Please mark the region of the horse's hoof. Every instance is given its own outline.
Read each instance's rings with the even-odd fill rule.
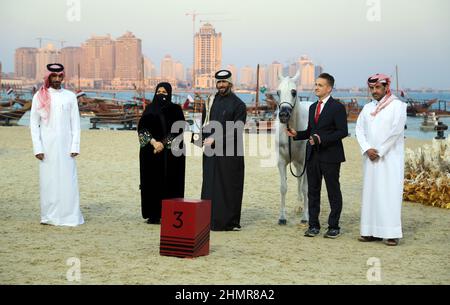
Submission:
[[[303,228],[303,227],[307,227],[308,225],[308,221],[304,220],[301,220],[300,224],[298,225]]]
[[[287,224],[287,220],[285,219],[279,219],[278,224],[281,225],[286,225]]]

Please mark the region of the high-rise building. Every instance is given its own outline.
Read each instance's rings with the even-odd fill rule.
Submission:
[[[210,23],[206,23],[201,26],[199,32],[195,34],[195,59],[194,63],[195,87],[208,89],[215,87],[214,73],[220,70],[222,59],[222,37],[221,33],[217,33]]]
[[[114,78],[122,80],[138,80],[142,78],[143,69],[142,48],[142,44],[140,39],[130,32],[126,32],[125,34],[118,38],[115,42],[115,69]]]
[[[81,75],[83,78],[94,79],[100,79],[109,81],[114,78],[115,64],[115,44],[110,35],[105,36],[93,36],[84,43],[82,45]]]
[[[315,80],[314,74],[315,74],[314,64],[313,63],[309,57],[305,55],[306,56],[301,56],[300,60],[299,61],[301,69],[300,89],[303,90],[311,90],[314,88]]]
[[[60,61],[60,53],[52,44],[48,44],[46,47],[38,49],[37,53],[36,54],[36,75],[35,79],[38,80],[42,80],[47,72],[47,65],[52,63],[56,63]]]
[[[172,55],[167,54],[161,61],[160,68],[161,74],[161,78],[168,79],[175,79],[175,62],[171,56]]]
[[[230,64],[229,66],[228,64],[226,69],[229,70],[232,74],[232,81],[235,87],[236,85],[237,87],[238,74],[238,70],[236,66]]]
[[[180,81],[184,81],[186,80],[184,70],[184,66],[180,61],[176,61],[174,65],[175,75],[176,80]]]
[[[82,51],[81,47],[66,47],[61,49],[60,56],[60,60],[61,64],[63,64],[65,68],[65,79],[68,80],[78,78],[78,68],[79,64],[81,70],[81,63]]]
[[[279,76],[281,76],[283,67],[282,64],[276,61],[275,61],[269,66],[268,77],[268,81],[269,89],[271,90],[275,90],[278,88],[279,82]]]
[[[323,73],[323,67],[321,65],[317,65],[316,67],[315,65],[315,79],[317,79],[319,75]]]
[[[144,77],[147,78],[153,78],[157,77],[157,74],[156,67],[150,59],[146,57],[144,57]]]
[[[192,87],[192,67],[188,67],[186,70],[186,79],[187,83],[189,83]]]
[[[25,47],[16,49],[15,54],[15,76],[21,78],[32,79],[36,79],[36,54],[38,50],[35,48],[29,48]]]
[[[248,89],[254,87],[256,83],[256,81],[254,78],[254,76],[255,72],[253,68],[249,66],[244,66],[246,67],[241,68],[240,75],[240,85],[242,88],[246,88]]]

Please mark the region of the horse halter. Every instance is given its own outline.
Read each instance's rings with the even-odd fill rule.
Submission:
[[[291,173],[294,177],[298,178],[302,177],[305,173],[306,167],[306,159],[304,165],[303,170],[300,175],[296,175],[293,170],[292,167],[292,147],[291,137],[288,137],[288,142],[289,162],[289,168]],[[294,103],[292,104],[289,102],[281,102],[278,106],[280,112],[281,112],[281,108],[283,104],[287,104],[293,110],[295,107],[298,99],[297,95],[297,91],[295,89],[291,89],[291,94],[294,99]],[[289,119],[286,124],[288,129],[289,127]],[[277,92],[278,96],[280,96],[279,92]]]
[[[297,91],[294,89],[292,89],[291,92],[292,97],[294,98],[294,102],[293,104],[290,102],[280,102],[280,104],[278,106],[279,111],[279,115],[281,115],[283,113],[287,113],[288,115],[288,121],[289,119],[291,110],[292,112],[295,107],[297,102]],[[282,107],[284,104],[289,105],[290,110],[286,110],[282,112]],[[279,92],[277,92],[277,93],[281,100],[281,98]],[[287,121],[287,125],[289,126],[289,124]]]
[[[278,106],[279,110],[281,110],[281,106],[284,104],[286,104],[290,106],[292,110],[293,109],[294,109],[296,105],[297,101],[297,91],[294,89],[292,89],[291,92],[291,94],[294,99],[294,103],[292,104],[289,102],[281,102],[280,100],[280,104]],[[277,95],[280,96],[279,92],[277,92]],[[281,100],[281,97],[280,98]]]

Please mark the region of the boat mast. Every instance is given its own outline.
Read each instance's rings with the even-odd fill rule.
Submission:
[[[141,83],[142,89],[143,98],[142,96],[143,105],[143,111],[145,111],[146,106],[145,89],[145,70],[144,56],[141,56],[141,75],[140,75],[142,79],[142,85]],[[139,107],[137,107],[137,114],[138,112]]]
[[[81,90],[80,81],[80,65],[79,62],[77,67],[78,69],[78,90]]]
[[[3,89],[2,82],[2,64],[0,61],[0,93]]]
[[[397,97],[399,94],[399,87],[398,72],[398,67],[396,64],[396,85]]]
[[[260,81],[259,76],[260,66],[258,63],[257,68],[257,82],[256,86],[255,109],[255,113],[258,117],[259,115],[259,93]]]

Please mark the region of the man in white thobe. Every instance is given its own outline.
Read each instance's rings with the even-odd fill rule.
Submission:
[[[407,105],[390,93],[390,80],[388,76],[381,74],[377,74],[368,79],[369,88],[374,100],[365,105],[358,118],[356,126],[356,134],[363,156],[363,164],[364,172],[360,235],[359,241],[365,242],[385,240],[386,245],[395,246],[402,237],[401,212],[403,193],[404,171],[404,129],[406,121],[406,111]]]
[[[79,195],[75,157],[80,153],[80,121],[76,94],[61,88],[61,84],[64,77],[64,67],[60,64],[50,64],[46,66],[48,70],[43,85],[33,98],[31,111],[30,124],[34,155],[40,162],[40,191],[41,213],[41,224],[60,226],[76,226],[84,223],[79,204]]]

